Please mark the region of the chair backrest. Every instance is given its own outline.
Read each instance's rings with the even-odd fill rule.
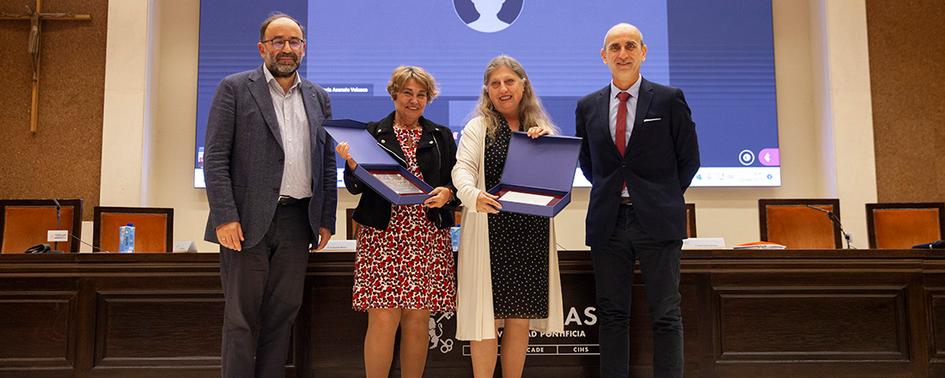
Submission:
[[[355,209],[349,207],[346,211],[346,240],[354,240],[356,239],[358,223],[353,219],[353,214]]]
[[[0,200],[0,253],[23,253],[27,248],[39,244],[48,243],[47,230],[67,230],[70,235],[68,242],[58,242],[58,250],[75,253],[79,252],[79,243],[76,238],[81,235],[82,199],[68,199],[58,200],[60,207],[58,220],[55,202],[50,199],[21,199],[19,200]]]
[[[878,203],[866,204],[866,210],[867,228],[870,248],[887,249],[907,249],[915,245],[926,243],[945,238],[945,203],[939,202],[935,203]]]
[[[696,224],[695,203],[686,203],[687,230],[687,237],[697,237]]]
[[[119,227],[130,223],[135,225],[135,242],[134,247],[135,253],[160,253],[173,252],[173,208],[123,207],[106,207],[96,206],[94,210],[94,220],[93,243],[100,251],[119,252]]]
[[[835,249],[842,248],[840,227],[829,218],[828,212],[832,212],[839,221],[840,217],[839,199],[758,199],[759,213],[760,236],[761,240],[781,244],[792,249]]]

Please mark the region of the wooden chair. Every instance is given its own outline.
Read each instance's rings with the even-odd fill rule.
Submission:
[[[106,207],[96,206],[94,210],[93,244],[101,251],[110,252],[119,252],[119,227],[130,223],[135,225],[135,236],[134,253],[168,253],[173,251],[173,208],[121,207]]]
[[[81,234],[82,199],[68,199],[58,200],[60,205],[59,216],[57,220],[57,207],[53,199],[21,199],[19,200],[0,200],[0,253],[22,253],[28,248],[34,245],[48,243],[47,230],[67,230],[71,236],[67,242],[53,243],[53,248],[74,253],[79,252],[79,243],[77,239]]]
[[[842,247],[840,226],[833,222],[827,212],[831,212],[840,220],[840,208],[838,199],[758,199],[759,213],[760,236],[761,240],[781,244],[792,249],[838,249]]]
[[[866,215],[869,244],[870,249],[907,249],[918,244],[926,243],[945,238],[945,203],[938,202],[936,203],[876,203],[866,204]]]
[[[686,203],[687,230],[687,237],[697,237],[696,224],[695,203]]]
[[[353,219],[353,213],[355,209],[349,207],[346,211],[346,240],[354,240],[356,239],[358,223]]]

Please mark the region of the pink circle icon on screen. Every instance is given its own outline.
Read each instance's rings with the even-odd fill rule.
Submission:
[[[766,166],[780,166],[779,149],[777,148],[765,148],[760,151],[758,155],[758,160],[761,165]]]

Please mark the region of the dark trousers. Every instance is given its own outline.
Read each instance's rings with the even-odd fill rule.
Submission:
[[[621,205],[615,231],[606,244],[592,247],[592,259],[595,276],[599,330],[601,377],[629,377],[629,330],[634,261],[639,260],[645,283],[644,287],[652,321],[653,343],[653,364],[655,377],[681,377],[683,368],[683,330],[680,307],[681,299],[679,292],[681,241],[654,241],[644,232],[634,213],[632,206]]]
[[[222,376],[227,377],[284,377],[289,347],[291,330],[302,301],[309,246],[312,234],[307,215],[307,200],[291,205],[278,207],[267,234],[259,244],[239,252],[221,247],[221,275],[225,301],[222,347]]]

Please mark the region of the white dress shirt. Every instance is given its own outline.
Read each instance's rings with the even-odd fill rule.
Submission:
[[[288,91],[284,91],[269,70],[263,65],[263,71],[266,78],[274,109],[276,114],[285,155],[283,175],[280,190],[280,195],[301,199],[312,196],[312,177],[310,131],[308,120],[304,105],[300,87],[301,81],[300,75],[296,73],[294,82]]]

